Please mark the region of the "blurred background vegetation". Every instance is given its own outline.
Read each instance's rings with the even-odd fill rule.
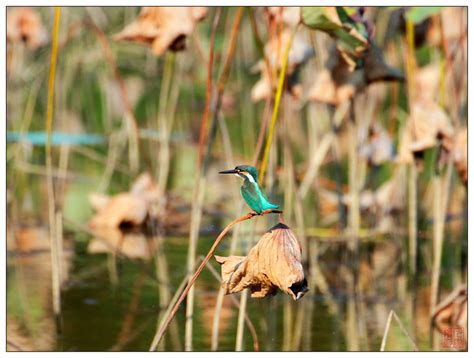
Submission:
[[[302,260],[310,291],[297,303],[282,293],[262,299],[247,298],[247,293],[224,296],[211,270],[205,270],[157,350],[306,350],[311,351],[380,350],[440,350],[452,329],[462,329],[467,341],[467,8],[399,8],[395,7],[341,8],[208,8],[64,7],[60,11],[52,132],[46,125],[55,8],[7,8],[7,344],[8,350],[148,350],[166,310],[183,279],[206,252],[224,225],[247,212],[239,193],[240,180],[218,176],[218,172],[244,163],[266,168],[261,183],[269,197],[283,208],[285,223],[293,229],[302,245]],[[240,224],[218,249],[219,253],[245,255],[257,240],[277,219],[268,216]],[[401,321],[387,321],[392,310]],[[48,163],[48,138],[51,142],[51,167]],[[279,94],[279,78],[286,80]]]

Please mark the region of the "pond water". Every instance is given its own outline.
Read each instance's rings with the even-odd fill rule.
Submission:
[[[159,254],[148,258],[138,258],[137,251],[118,255],[112,250],[91,249],[93,237],[83,233],[68,233],[65,245],[63,272],[62,310],[56,325],[51,302],[51,274],[49,254],[46,250],[23,254],[10,252],[8,256],[8,312],[9,338],[11,342],[25,342],[20,349],[29,350],[89,351],[147,351],[152,341],[160,315],[166,308],[161,302],[171,297],[185,275],[188,243],[186,237],[168,237],[161,239]],[[261,299],[249,298],[247,304],[248,315],[255,328],[260,351],[320,351],[379,350],[387,318],[391,309],[395,311],[410,333],[414,335],[419,349],[431,350],[429,314],[429,274],[424,272],[419,276],[415,288],[405,274],[404,257],[400,254],[405,238],[386,237],[372,242],[360,242],[358,258],[352,261],[345,244],[326,240],[310,239],[311,245],[318,245],[320,273],[316,275],[314,266],[305,268],[311,290],[297,303],[281,292],[274,296]],[[219,283],[208,269],[197,280],[195,297],[193,350],[206,351],[211,349],[212,325]],[[221,315],[218,350],[235,351],[238,314],[230,296],[225,296]],[[184,303],[159,348],[163,350],[182,351],[184,346]],[[398,326],[392,322],[386,350],[411,350],[410,343]],[[254,351],[254,341],[246,325],[244,329],[243,350]],[[197,253],[204,254],[211,245],[214,237],[207,236],[200,239]],[[311,285],[322,278],[327,286],[326,294]],[[226,253],[228,245],[225,241],[218,249],[218,253]],[[218,263],[212,262],[213,267],[219,272]],[[451,273],[445,271],[444,276],[451,277]],[[149,236],[145,242],[154,242]],[[240,294],[234,294],[235,298],[240,299]]]

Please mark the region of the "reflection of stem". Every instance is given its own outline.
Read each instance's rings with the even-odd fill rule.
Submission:
[[[185,298],[206,264],[209,260],[220,242],[231,228],[236,224],[240,222],[248,220],[259,214],[251,212],[246,215],[236,219],[226,226],[216,239],[206,256],[194,274],[189,281],[185,289],[167,317],[162,327],[159,331],[157,335],[157,344],[161,340],[169,325],[172,320],[176,314],[179,307],[184,299]],[[278,210],[264,210],[261,215],[264,215],[272,213],[282,213]]]
[[[175,294],[171,300],[169,305],[164,313],[162,318],[159,323],[159,325],[149,349],[149,351],[156,351],[156,349],[159,343],[159,333],[163,328],[165,322],[165,318],[169,316],[171,311],[171,309],[176,303],[176,302],[180,296],[179,296],[183,289],[184,289],[187,282],[190,276],[191,275],[186,275],[183,279],[181,283],[175,293]]]
[[[115,346],[124,346],[124,343],[128,341],[128,337],[130,336],[134,321],[138,311],[140,300],[140,296],[141,290],[145,281],[145,271],[142,271],[137,279],[134,284],[132,291],[132,296],[120,330]]]
[[[384,351],[385,349],[387,338],[393,316],[394,317],[402,331],[409,340],[413,347],[414,351],[418,351],[418,349],[415,343],[411,337],[408,333],[403,324],[396,313],[392,310],[391,310],[387,320],[381,345],[380,351]]]
[[[243,350],[243,328],[244,320],[246,313],[246,309],[248,298],[248,290],[244,290],[241,294],[240,299],[240,303],[238,319],[237,329],[235,350],[238,352]]]
[[[245,313],[244,316],[245,322],[251,334],[254,344],[254,351],[259,351],[259,343],[258,338],[255,327],[249,317],[247,313]],[[206,266],[219,283],[220,281],[221,283],[221,278],[214,268],[213,266],[208,263],[207,262]],[[240,305],[236,298],[235,297],[231,295],[230,297],[233,304],[238,308],[240,313]]]
[[[241,294],[240,299],[240,305],[239,310],[237,330],[236,337],[236,351],[243,351],[243,329],[244,319],[246,315],[246,309],[248,298],[248,290],[244,290]],[[255,229],[256,225],[252,227],[250,246],[253,246],[255,233]]]
[[[114,249],[113,251],[107,254],[107,267],[109,272],[109,276],[112,286],[117,286],[119,279],[117,269],[117,255]]]

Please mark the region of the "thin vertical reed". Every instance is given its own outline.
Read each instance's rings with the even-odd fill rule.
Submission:
[[[415,163],[411,163],[409,167],[408,194],[408,221],[409,243],[409,253],[410,271],[413,278],[416,274],[416,264],[418,247],[417,236],[417,169]],[[406,66],[409,108],[411,109],[414,96],[416,63],[415,54],[414,31],[414,23],[407,18],[406,25],[406,39],[408,47],[406,57]]]
[[[433,179],[434,191],[433,218],[434,222],[433,233],[433,262],[431,282],[431,288],[430,313],[433,314],[438,300],[439,292],[439,283],[441,271],[441,261],[443,249],[444,231],[445,221],[448,203],[450,185],[453,166],[452,158],[451,157],[443,179],[440,174],[436,174]]]
[[[216,239],[203,260],[195,272],[189,280],[185,289],[177,301],[173,306],[156,336],[157,344],[160,342],[169,325],[176,314],[179,307],[188,294],[204,267],[210,259],[212,255],[215,251],[220,242],[231,228],[238,223],[251,219],[258,214],[254,212],[247,213],[248,214],[238,218],[233,221],[226,226],[219,235]],[[259,215],[264,215],[272,213],[282,213],[278,210],[266,210]]]
[[[112,51],[107,37],[101,29],[96,24],[91,21],[86,21],[85,24],[87,26],[94,32],[102,47],[106,60],[111,68],[115,80],[119,87],[121,99],[125,110],[124,118],[127,125],[127,130],[125,131],[129,136],[129,154],[130,168],[132,173],[137,173],[139,166],[139,131],[137,123],[137,120],[128,96],[125,83],[120,75],[116,61]]]
[[[418,176],[417,169],[414,163],[409,165],[408,170],[409,177],[408,180],[408,223],[409,245],[409,266],[410,272],[412,276],[416,274],[417,268],[417,254],[418,250],[417,223],[417,178]]]
[[[236,337],[236,344],[235,349],[238,353],[239,352],[243,350],[243,330],[244,320],[246,313],[246,309],[248,298],[248,291],[247,289],[241,292],[240,300],[240,304],[238,316],[237,332]]]
[[[349,155],[348,169],[349,173],[348,180],[351,203],[349,207],[349,229],[352,239],[349,243],[348,246],[351,251],[356,250],[360,226],[359,190],[358,161],[357,147],[358,137],[358,128],[355,116],[354,104],[354,100],[351,100],[349,114],[350,112],[350,120],[348,121],[349,141],[348,155]]]
[[[212,98],[212,76],[214,64],[214,49],[215,39],[221,13],[221,8],[217,8],[213,22],[209,47],[209,59],[207,71],[206,92],[206,103],[201,123],[198,152],[197,164],[193,194],[190,234],[189,239],[189,247],[187,261],[188,275],[195,265],[197,242],[201,218],[204,195],[205,177],[202,172],[202,166],[205,147],[208,136],[208,126],[210,109]],[[190,287],[189,297],[186,303],[185,343],[185,351],[192,351],[192,338],[194,299],[194,288]]]
[[[258,181],[262,184],[265,173],[270,152],[276,121],[278,117],[279,108],[283,90],[286,75],[286,71],[288,60],[290,50],[293,42],[294,36],[296,32],[296,28],[295,28],[286,47],[278,83],[277,91],[276,91],[274,107],[271,121],[268,135],[263,157],[259,173]]]
[[[54,19],[52,33],[52,42],[50,68],[49,74],[47,107],[46,120],[47,142],[45,147],[46,151],[47,189],[48,187],[48,205],[50,237],[51,262],[52,270],[52,280],[53,310],[56,317],[60,315],[61,309],[60,274],[58,264],[58,255],[59,247],[56,236],[55,207],[55,200],[52,167],[52,154],[51,137],[53,124],[54,110],[54,98],[56,70],[58,51],[59,28],[61,12],[60,7],[55,7]]]
[[[380,351],[385,351],[385,348],[389,331],[391,324],[392,318],[396,318],[395,319],[399,325],[400,328],[404,334],[409,340],[412,346],[414,351],[418,351],[418,348],[416,344],[412,338],[408,333],[403,324],[396,313],[392,310],[391,310],[387,319],[387,320],[384,331],[383,339],[382,339]]]

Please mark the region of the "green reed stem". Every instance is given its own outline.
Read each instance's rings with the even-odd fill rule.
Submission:
[[[284,86],[286,71],[290,49],[296,32],[296,28],[295,28],[286,47],[283,61],[282,66],[280,73],[277,90],[275,98],[275,102],[270,126],[264,153],[259,173],[259,182],[262,183],[266,169],[271,147],[275,125],[278,117],[279,108]]]
[[[54,314],[58,317],[61,311],[60,284],[60,276],[58,261],[58,245],[55,233],[56,229],[55,216],[55,201],[53,180],[52,167],[52,150],[51,137],[53,125],[54,105],[55,83],[58,48],[59,27],[61,11],[60,7],[56,7],[55,10],[52,34],[52,40],[51,55],[49,75],[46,120],[47,142],[45,147],[46,153],[47,186],[48,192],[48,204],[51,258],[52,276],[52,285],[53,307]]]

